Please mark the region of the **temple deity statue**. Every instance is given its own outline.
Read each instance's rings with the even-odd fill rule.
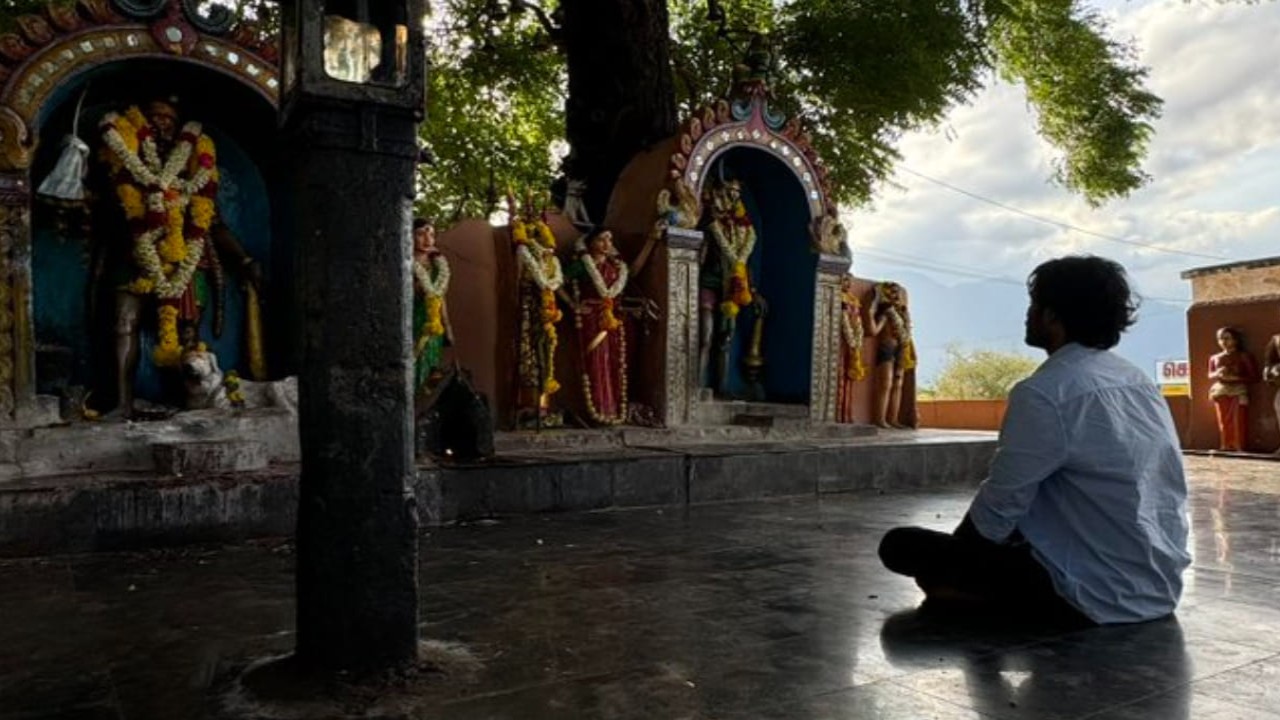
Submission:
[[[628,414],[627,328],[621,317],[620,302],[630,276],[630,269],[614,247],[611,231],[597,227],[583,237],[576,248],[576,257],[566,270],[581,356],[583,390],[589,419],[596,425],[616,425],[626,422]]]
[[[200,346],[200,323],[203,312],[213,304],[212,333],[219,338],[223,328],[225,269],[230,266],[248,281],[248,340],[250,372],[255,378],[266,374],[257,299],[261,293],[262,275],[258,263],[244,250],[218,218],[217,199],[219,180],[215,144],[196,121],[180,122],[175,100],[154,100],[143,106],[106,114],[100,125],[104,146],[101,152],[113,201],[123,210],[128,234],[97,233],[91,270],[90,319],[96,321],[97,288],[105,283],[114,293],[114,379],[118,413],[126,417],[135,415],[134,378],[139,364],[140,334],[144,326],[155,328],[156,344],[149,360],[161,369],[178,369],[184,351]]]
[[[555,353],[558,342],[557,326],[563,317],[559,305],[559,299],[568,299],[563,290],[564,278],[562,266],[556,254],[556,239],[540,214],[534,210],[532,198],[526,198],[523,210],[517,208],[514,196],[508,193],[512,240],[515,246],[519,300],[517,422],[523,424],[556,424],[556,419],[550,412],[550,398],[560,390],[560,384],[556,378]]]
[[[1274,391],[1273,408],[1274,416],[1278,424],[1280,424],[1280,332],[1271,337],[1264,355],[1264,364],[1262,379],[1268,383]],[[1280,448],[1276,449],[1275,454],[1280,455]]]
[[[416,218],[413,225],[413,280],[414,394],[419,397],[435,386],[442,377],[444,348],[452,342],[452,329],[449,319],[446,297],[451,277],[450,266],[442,251],[436,247],[434,223],[424,218]]]
[[[1213,382],[1208,393],[1215,406],[1220,437],[1219,450],[1240,452],[1246,450],[1248,442],[1247,433],[1249,394],[1249,385],[1258,380],[1258,372],[1255,360],[1244,348],[1243,337],[1238,329],[1231,327],[1218,328],[1216,336],[1221,352],[1210,357],[1208,377]]]
[[[896,283],[879,283],[869,309],[871,333],[878,339],[875,361],[875,395],[873,409],[873,423],[880,427],[904,428],[910,426],[901,419],[903,385],[906,372],[916,367],[916,356],[906,295],[904,289]]]
[[[841,280],[840,343],[836,421],[840,423],[854,423],[855,401],[854,392],[856,384],[865,378],[866,370],[861,354],[865,336],[865,329],[862,313],[862,305],[855,288],[853,277],[846,274]]]
[[[722,395],[728,395],[729,356],[737,328],[737,320],[742,308],[753,306],[756,310],[751,347],[745,360],[747,365],[752,365],[751,360],[761,358],[760,347],[766,304],[753,287],[749,264],[757,239],[753,222],[742,201],[740,184],[735,179],[721,182],[710,191],[710,221],[706,229],[711,241],[704,244],[700,270],[699,318],[699,360],[700,376],[705,387],[717,387]],[[713,356],[717,359],[713,375],[711,361]],[[748,367],[758,373],[761,367]]]

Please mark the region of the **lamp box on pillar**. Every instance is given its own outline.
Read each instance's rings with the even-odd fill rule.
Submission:
[[[424,0],[282,0],[282,125],[289,148],[292,208],[285,218],[296,240],[295,266],[301,458],[302,462],[297,533],[297,660],[319,671],[376,671],[410,663],[417,658],[417,510],[412,492],[413,460],[410,331],[410,239],[418,146],[417,125],[424,118]]]

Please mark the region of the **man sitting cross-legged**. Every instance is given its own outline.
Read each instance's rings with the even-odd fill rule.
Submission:
[[[889,570],[914,577],[932,605],[985,609],[1049,620],[1074,619],[1106,624],[1145,621],[1172,613],[1182,592],[1181,574],[1191,561],[1187,549],[1186,483],[1177,434],[1166,404],[1152,380],[1138,368],[1109,351],[1134,320],[1135,304],[1122,266],[1098,257],[1065,257],[1041,264],[1030,276],[1025,342],[1050,354],[1037,371],[1012,389],[993,464],[960,526],[951,534],[916,528],[896,528],[885,535],[879,555]]]

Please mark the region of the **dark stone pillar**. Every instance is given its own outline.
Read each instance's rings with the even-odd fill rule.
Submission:
[[[417,655],[417,514],[411,483],[413,474],[410,331],[410,240],[416,157],[416,120],[409,113],[390,108],[334,104],[292,108],[286,128],[292,161],[292,229],[297,249],[296,273],[300,339],[299,403],[302,464],[297,538],[297,658],[304,666],[324,671],[371,671],[413,662]]]

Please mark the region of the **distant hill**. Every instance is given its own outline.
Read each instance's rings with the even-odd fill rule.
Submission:
[[[1023,337],[1027,298],[1025,289],[1009,283],[977,281],[945,286],[924,275],[907,271],[894,273],[893,279],[908,288],[919,358],[918,376],[922,384],[931,384],[941,369],[944,347],[953,342],[967,347],[1021,352],[1040,359],[1043,352],[1027,347],[1023,342]],[[1140,310],[1138,323],[1125,334],[1117,352],[1153,376],[1157,361],[1185,358],[1187,353],[1185,308],[1149,301]]]

